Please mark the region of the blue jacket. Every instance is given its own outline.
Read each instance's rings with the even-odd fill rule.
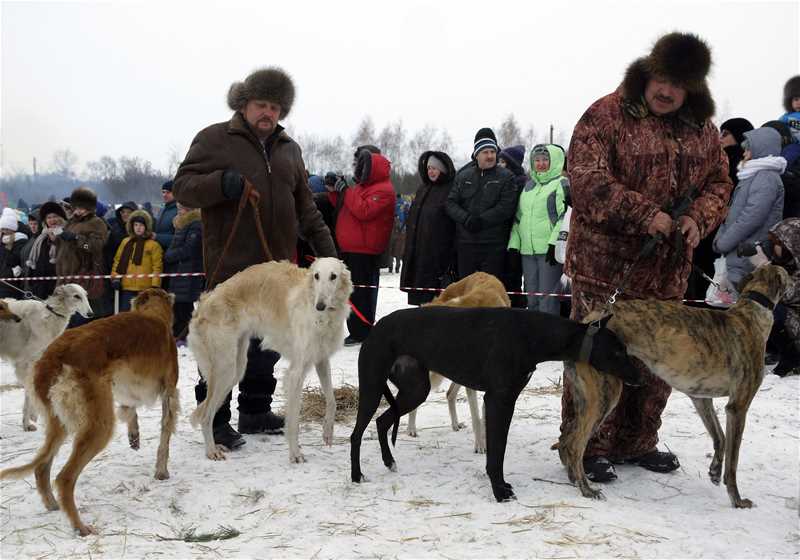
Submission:
[[[169,248],[175,231],[173,221],[177,214],[177,204],[174,200],[165,205],[160,214],[153,231],[156,235],[156,239],[165,251]]]
[[[203,272],[202,229],[200,218],[200,210],[193,210],[176,219],[176,229],[170,246],[165,253],[163,259],[165,270],[178,273]],[[204,286],[204,278],[200,276],[188,276],[186,277],[171,277],[168,285],[170,292],[174,294],[177,302],[194,302],[199,298]]]

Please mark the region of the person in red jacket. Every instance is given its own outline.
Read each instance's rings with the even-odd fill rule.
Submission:
[[[344,180],[338,183],[336,192],[329,193],[332,205],[338,209],[335,232],[341,258],[350,270],[353,284],[372,287],[356,287],[351,297],[352,303],[364,317],[364,320],[352,312],[347,321],[349,335],[345,340],[345,346],[357,345],[365,340],[374,322],[377,304],[379,277],[379,258],[388,245],[394,220],[395,191],[390,180],[391,162],[374,147],[365,148],[356,151],[354,175],[356,184],[348,186]]]

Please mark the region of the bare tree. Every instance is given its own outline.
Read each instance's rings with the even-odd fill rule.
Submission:
[[[112,158],[108,156],[103,156],[97,161],[93,161],[87,162],[86,167],[89,179],[95,181],[102,181],[106,182],[117,178],[118,174],[118,169],[117,162]]]
[[[524,137],[515,116],[511,112],[498,128],[498,142],[501,148],[517,145],[524,144]]]
[[[377,140],[377,144],[383,153],[392,163],[393,169],[398,172],[406,169],[403,160],[403,153],[405,149],[406,139],[406,133],[400,120],[399,120],[394,123],[387,124],[381,131]]]
[[[78,162],[78,158],[70,149],[66,148],[67,149],[58,150],[54,152],[51,165],[53,173],[70,178],[75,178],[75,168]]]
[[[375,130],[375,126],[371,117],[366,115],[362,120],[357,129],[352,142],[353,146],[359,146],[367,144],[376,144],[377,136]]]
[[[179,167],[182,162],[181,152],[176,145],[172,144],[168,150],[167,155],[167,174],[170,178],[174,177]]]

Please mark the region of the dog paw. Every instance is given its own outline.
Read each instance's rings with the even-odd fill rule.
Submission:
[[[75,528],[79,535],[83,537],[93,534],[97,534],[96,530],[93,526],[89,525],[80,525]]]
[[[504,482],[498,485],[492,485],[493,492],[497,502],[501,503],[504,502],[508,502],[517,499],[515,494],[512,489],[510,485]]]
[[[462,422],[453,422],[451,425],[453,431],[460,431],[460,430],[465,428],[466,424]]]
[[[407,435],[414,438],[418,437],[418,434],[416,430],[411,430],[410,428],[407,432]]]
[[[477,454],[486,454],[486,446],[484,442],[484,444],[480,444],[476,443],[474,448],[474,452]]]
[[[228,449],[221,445],[217,445],[213,450],[208,450],[206,454],[208,458],[215,461],[224,460],[226,459],[225,452]]]
[[[30,432],[37,431],[37,426],[33,424],[28,424],[23,426],[23,430],[27,432]]]
[[[352,482],[357,484],[369,482],[369,480],[362,474],[355,477],[352,477]]]
[[[166,480],[170,478],[170,473],[166,470],[162,471],[157,471],[155,474],[155,479],[160,480]]]
[[[737,508],[747,509],[752,508],[755,504],[751,500],[744,498],[739,498],[734,501],[734,507]]]
[[[390,465],[387,466],[390,472],[397,472],[397,464],[394,460]]]
[[[587,498],[602,501],[607,500],[601,490],[595,489],[590,486],[587,482],[585,485],[580,485],[580,490],[582,495]]]
[[[53,496],[47,497],[44,501],[45,508],[49,511],[57,511],[61,508],[60,507],[58,503]]]
[[[138,435],[134,436],[129,436],[129,444],[130,448],[135,450],[139,450],[140,446],[140,440]]]
[[[304,456],[301,452],[296,452],[298,453],[290,454],[289,460],[291,464],[299,464],[307,462]]]

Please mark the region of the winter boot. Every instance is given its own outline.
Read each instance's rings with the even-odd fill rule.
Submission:
[[[667,473],[675,470],[679,468],[680,464],[677,457],[670,452],[663,452],[656,449],[635,458],[626,459],[625,463],[637,465],[652,471],[662,473]]]
[[[264,433],[274,435],[283,434],[284,418],[269,411],[262,413],[244,413],[240,411],[238,423],[238,429],[240,433],[249,434]]]
[[[229,450],[233,450],[243,446],[246,442],[244,438],[227,423],[213,426],[213,435],[215,443],[219,445],[222,445]]]
[[[592,482],[603,483],[610,482],[617,479],[617,475],[613,464],[605,457],[598,456],[594,457],[585,457],[583,461],[584,470],[587,478]]]

